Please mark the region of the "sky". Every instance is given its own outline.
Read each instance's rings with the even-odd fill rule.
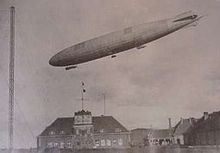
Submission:
[[[37,0],[0,0],[0,98],[0,148],[7,147],[8,137],[8,90],[9,24],[9,7],[13,5],[16,9],[16,34],[15,79],[15,100],[14,147],[19,148],[36,146],[36,137],[50,124],[58,117],[72,117],[76,111],[81,110],[81,82],[85,82],[85,109],[91,111],[94,116],[103,115],[103,92],[106,96],[106,115],[113,116],[129,129],[140,128],[168,128],[168,117],[172,118],[173,127],[181,118],[193,117],[198,118],[202,116],[204,111],[211,112],[220,111],[220,61],[220,49],[219,45],[220,39],[220,22],[219,18],[220,12],[220,0],[126,0],[110,0],[106,1],[100,0]],[[76,69],[67,72],[64,68],[51,67],[48,63],[49,59],[56,53],[65,48],[82,41],[129,26],[171,17],[190,10],[207,16],[199,21],[197,26],[181,30],[148,44],[141,50],[134,49],[118,54],[116,58],[112,59],[108,57],[82,64]]]

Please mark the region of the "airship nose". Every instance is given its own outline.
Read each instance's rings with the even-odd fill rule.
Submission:
[[[49,64],[53,66],[58,66],[58,67],[62,66],[66,66],[71,64],[71,59],[69,59],[65,52],[62,51],[56,54],[49,60]]]
[[[49,60],[49,64],[53,66],[59,66],[59,61],[56,55],[55,55]]]

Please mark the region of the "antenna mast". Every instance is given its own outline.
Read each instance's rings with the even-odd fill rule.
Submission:
[[[103,104],[104,110],[104,115],[103,113],[104,117],[106,113],[106,106],[105,101],[106,97],[104,92],[103,95],[103,100],[104,104],[103,102],[104,106]]]
[[[82,95],[81,99],[82,105],[82,111],[84,108],[84,94],[86,91],[84,87],[85,83],[84,85],[84,82],[81,82],[82,84],[81,97]]]

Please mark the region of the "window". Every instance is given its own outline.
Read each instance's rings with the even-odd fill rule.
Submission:
[[[90,129],[87,129],[87,134],[90,134],[91,130],[90,132]]]
[[[101,146],[105,146],[105,140],[103,138],[101,141]]]
[[[66,143],[62,142],[60,144],[60,148],[64,148],[65,144]]]
[[[87,132],[87,130],[81,130],[81,134],[82,136],[86,136]]]
[[[67,148],[72,148],[72,146],[70,142],[67,143]]]
[[[95,146],[98,147],[100,146],[100,141],[99,140],[95,140]]]
[[[123,145],[123,141],[122,138],[120,138],[118,139],[118,143],[121,147]]]
[[[60,130],[60,134],[62,134],[62,135],[66,133],[62,130],[61,132]]]
[[[81,143],[80,142],[76,142],[76,143],[79,147]]]
[[[132,27],[129,27],[124,29],[124,34],[127,34],[132,32]]]
[[[109,146],[111,146],[111,140],[107,139],[106,141],[106,145]]]
[[[76,129],[76,135],[79,135],[79,129]]]
[[[115,139],[113,139],[112,143],[115,144],[117,144],[117,140]]]
[[[58,147],[59,145],[56,141],[54,144],[54,147]]]
[[[51,142],[50,141],[47,145],[48,148],[52,148],[53,147],[53,143]]]
[[[50,130],[49,135],[54,135],[56,133],[53,131],[51,131]]]

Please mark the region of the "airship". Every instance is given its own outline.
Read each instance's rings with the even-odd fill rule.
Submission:
[[[66,71],[77,67],[77,65],[83,63],[87,62],[108,56],[115,58],[117,53],[124,52],[122,51],[127,51],[133,48],[141,49],[145,48],[145,44],[153,41],[163,37],[174,32],[187,27],[196,26],[199,19],[203,17],[198,15],[191,11],[190,11],[177,15],[174,17],[165,19],[136,25],[127,27],[120,30],[116,31],[85,41],[76,44],[70,47],[66,48],[62,50],[56,54],[49,60],[49,64],[53,66],[62,67],[66,67]]]

